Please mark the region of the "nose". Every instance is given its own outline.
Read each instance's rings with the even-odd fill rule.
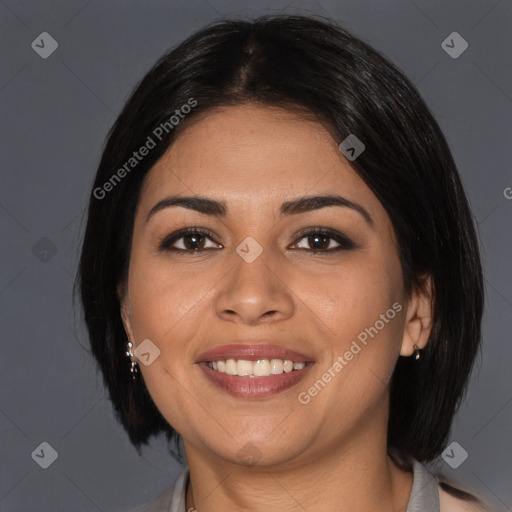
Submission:
[[[216,299],[215,307],[217,315],[224,320],[247,325],[254,325],[287,319],[293,314],[294,306],[294,297],[286,277],[286,272],[275,261],[271,261],[271,251],[265,250],[252,262],[246,261],[235,252],[230,262],[231,270],[222,281]]]

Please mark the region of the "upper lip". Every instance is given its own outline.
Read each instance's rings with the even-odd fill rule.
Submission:
[[[276,359],[291,360],[294,362],[310,362],[314,360],[311,357],[277,345],[258,343],[260,344],[233,344],[218,346],[203,353],[196,360],[197,363],[211,361],[215,361],[231,359],[240,359],[254,361],[261,359]]]

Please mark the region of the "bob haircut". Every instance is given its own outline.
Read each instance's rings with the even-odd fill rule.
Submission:
[[[366,149],[350,165],[382,203],[395,229],[405,291],[409,294],[421,284],[421,277],[430,274],[433,286],[433,325],[430,337],[419,362],[412,357],[399,357],[391,380],[388,431],[388,454],[427,462],[438,456],[445,447],[452,419],[461,402],[480,343],[483,306],[483,279],[475,225],[454,160],[442,131],[414,85],[393,64],[367,44],[325,18],[279,15],[248,20],[222,20],[206,26],[160,58],[136,87],[109,132],[90,197],[86,227],[76,281],[79,290],[92,349],[119,420],[138,452],[151,436],[165,431],[168,441],[181,439],[157,409],[140,375],[133,381],[126,353],[127,338],[121,318],[117,289],[127,281],[135,212],[145,176],[187,125],[213,108],[251,103],[263,106],[276,106],[323,123],[339,145],[351,133],[364,143]],[[135,152],[151,140],[156,143],[145,157],[132,161]],[[132,171],[126,162],[137,165]]]

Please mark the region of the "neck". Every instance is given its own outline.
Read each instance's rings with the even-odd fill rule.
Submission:
[[[385,436],[380,436],[375,432],[366,432],[348,446],[327,446],[321,454],[317,449],[312,456],[280,466],[260,466],[244,467],[198,451],[185,443],[190,475],[190,482],[187,492],[187,511],[192,508],[200,512],[211,512],[221,510],[232,510],[256,512],[275,510],[290,512],[299,509],[315,512],[334,510],[341,512],[353,512],[363,510],[378,510],[382,512],[405,512],[412,487],[412,473],[401,470],[389,457],[386,452]]]

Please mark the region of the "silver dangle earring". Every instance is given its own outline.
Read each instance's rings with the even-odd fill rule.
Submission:
[[[420,354],[420,349],[415,345],[414,344],[415,354],[415,359],[418,360],[419,360],[421,355]]]
[[[131,364],[130,371],[132,374],[133,379],[135,380],[136,376],[135,374],[138,373],[138,365],[137,361],[131,360]],[[130,358],[134,356],[134,354],[132,350],[133,345],[130,340],[129,342],[128,340],[127,347],[126,356],[130,357]]]

